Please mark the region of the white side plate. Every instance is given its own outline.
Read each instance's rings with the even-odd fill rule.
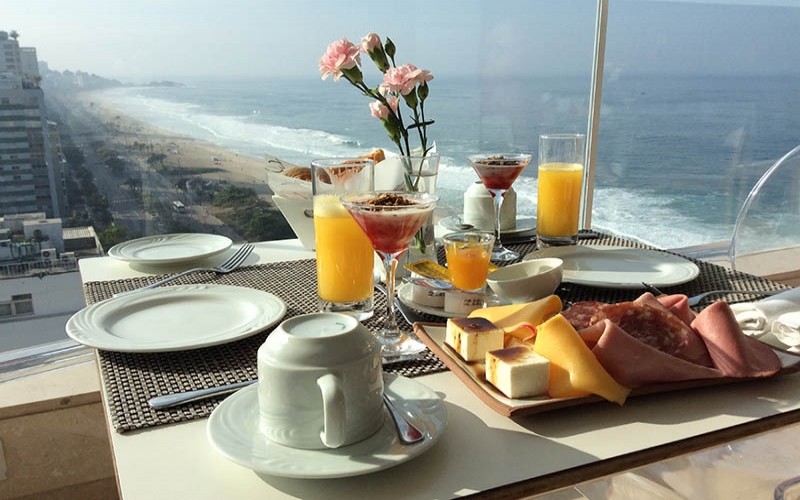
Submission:
[[[409,445],[402,444],[389,414],[384,407],[384,425],[377,433],[362,441],[338,449],[308,450],[288,447],[272,442],[259,432],[258,385],[253,385],[242,389],[225,399],[210,415],[207,427],[207,436],[212,446],[225,457],[238,464],[260,473],[293,478],[332,478],[354,476],[379,471],[408,461],[429,449],[438,439],[444,430],[447,419],[446,407],[440,397],[429,388],[413,380],[400,376],[385,375],[385,392],[393,400],[403,413],[413,415],[413,423],[423,432],[425,439],[421,442]]]
[[[85,308],[73,315],[66,324],[67,334],[79,343],[98,349],[122,352],[156,352],[177,351],[221,344],[253,335],[275,324],[285,315],[286,305],[281,299],[267,292],[243,287],[207,284],[160,287],[102,301]]]
[[[420,304],[413,301],[413,287],[411,283],[402,283],[396,287],[396,293],[399,300],[407,306],[417,311],[439,317],[446,318],[467,317],[468,313],[453,313],[447,312],[442,308],[433,307]]]
[[[685,283],[699,276],[699,268],[690,261],[675,255],[664,252],[646,249],[606,246],[578,245],[574,246],[550,247],[534,251],[524,257],[524,260],[546,257],[558,257],[564,261],[563,272],[563,281],[576,284],[612,288],[643,288],[642,281],[657,286],[667,286]]]
[[[144,264],[158,265],[180,263],[209,257],[221,253],[231,247],[232,241],[225,236],[209,234],[180,233],[144,237],[117,244],[108,250],[108,256],[125,261]]]

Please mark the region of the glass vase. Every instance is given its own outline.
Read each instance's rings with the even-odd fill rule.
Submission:
[[[410,192],[422,192],[430,194],[436,194],[437,179],[440,160],[439,154],[433,153],[423,156],[398,156],[402,165],[403,179],[403,189]],[[412,240],[406,253],[402,256],[398,273],[399,277],[407,276],[409,272],[405,269],[404,265],[420,260],[428,260],[437,261],[437,255],[435,245],[435,231],[432,213]]]

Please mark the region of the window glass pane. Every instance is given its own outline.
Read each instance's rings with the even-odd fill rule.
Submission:
[[[33,303],[30,299],[26,301],[18,301],[14,303],[15,314],[18,315],[33,314]]]
[[[620,0],[610,3],[593,218],[593,224],[663,247],[680,247],[729,240],[735,219],[743,200],[760,175],[776,160],[797,145],[800,126],[800,82],[797,67],[799,41],[800,7],[768,5],[778,2],[688,2]]]
[[[305,9],[288,2],[253,2],[246,8],[210,8],[211,2],[178,0],[154,16],[134,2],[121,2],[112,10],[77,4],[58,12],[42,4],[4,6],[4,18],[14,19],[15,26],[0,26],[2,50],[14,54],[15,66],[0,66],[19,79],[14,90],[0,89],[0,165],[8,182],[0,182],[0,216],[24,214],[24,220],[6,221],[8,246],[0,249],[0,297],[8,298],[21,279],[36,302],[36,314],[68,318],[84,305],[75,260],[103,254],[116,243],[143,236],[184,232],[218,233],[238,242],[294,238],[294,232],[270,199],[265,157],[291,165],[307,166],[316,157],[364,155],[379,147],[391,156],[399,151],[379,121],[371,116],[368,99],[346,82],[320,79],[319,61],[329,43],[344,37],[357,43],[372,30],[397,45],[396,65],[412,64],[433,74],[424,108],[429,140],[443,157],[436,190],[453,214],[462,213],[464,192],[478,180],[466,157],[477,152],[529,152],[535,158],[516,184],[518,216],[530,218],[536,214],[536,155],[540,133],[586,132],[597,0],[409,1],[402,5],[403,14],[375,18],[363,2],[352,0],[336,5],[320,1]],[[366,84],[376,88],[383,76],[366,54],[360,55]],[[224,25],[240,27],[224,38],[208,35]],[[63,26],[92,36],[64,38]],[[16,303],[16,313],[33,313],[32,303]],[[61,340],[66,335],[61,327],[42,341]],[[409,147],[419,146],[415,130],[411,129]],[[19,321],[14,327],[22,338],[28,329]],[[404,120],[411,120],[411,108],[401,107]],[[36,47],[24,57],[15,56],[24,47]],[[127,30],[118,29],[122,18]]]

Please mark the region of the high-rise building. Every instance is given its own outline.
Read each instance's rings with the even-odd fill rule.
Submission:
[[[13,31],[11,38],[7,32],[0,31],[0,215],[34,212],[45,212],[48,217],[60,217],[63,211],[64,196],[59,192],[62,188],[57,152],[53,146],[52,132],[47,123],[43,92],[39,86],[39,79],[35,49],[20,48]]]

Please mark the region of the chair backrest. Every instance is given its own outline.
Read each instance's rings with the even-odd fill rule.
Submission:
[[[747,196],[737,216],[728,252],[729,261],[732,269],[760,276],[767,276],[779,280],[789,279],[786,276],[795,270],[800,277],[800,146],[797,146],[774,163],[758,180]]]

